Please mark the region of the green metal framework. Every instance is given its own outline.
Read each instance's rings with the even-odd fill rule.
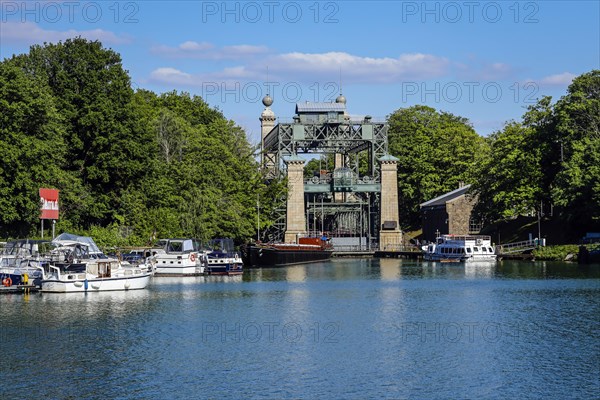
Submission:
[[[304,178],[305,206],[307,225],[307,232],[317,234],[324,231],[336,236],[355,236],[367,238],[375,246],[379,235],[380,195],[381,191],[379,159],[388,153],[387,124],[374,122],[368,117],[360,121],[352,121],[342,116],[329,121],[307,122],[306,115],[294,117],[294,123],[279,123],[272,129],[263,142],[263,167],[267,179],[281,179],[286,176],[284,157],[292,157],[301,154],[338,154],[342,156],[342,165],[337,165],[335,171],[317,176]],[[278,209],[278,215],[274,218],[277,222],[268,233],[268,240],[281,240],[285,231],[286,210],[283,203]],[[359,158],[363,158],[362,169],[359,169]],[[366,158],[366,169],[364,164]]]

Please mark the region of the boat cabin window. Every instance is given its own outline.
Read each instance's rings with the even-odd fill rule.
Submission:
[[[491,253],[493,253],[493,249],[492,248],[488,248],[488,251]]]
[[[466,252],[469,253],[473,252],[471,251],[473,250],[469,247],[470,248],[466,248]]]
[[[474,252],[478,252],[479,250],[479,248],[477,247],[475,247],[473,248]]]
[[[183,247],[183,243],[181,242],[170,242],[168,247],[168,251],[171,252],[181,252]]]
[[[482,250],[484,253],[487,252],[487,248],[483,247],[482,246]]]

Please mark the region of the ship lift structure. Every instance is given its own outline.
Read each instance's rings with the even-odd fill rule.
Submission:
[[[327,235],[332,238],[336,251],[362,251],[380,248],[401,242],[398,214],[397,177],[397,160],[388,154],[388,125],[384,122],[375,122],[369,115],[359,118],[351,118],[346,111],[346,98],[340,94],[334,102],[313,102],[297,103],[293,121],[276,123],[275,113],[270,108],[274,101],[267,95],[263,100],[264,109],[261,115],[261,166],[266,181],[288,178],[288,195],[277,210],[276,223],[267,231],[264,239],[273,241],[296,242],[299,237]],[[304,165],[311,155],[322,158],[330,168],[322,168],[310,176],[304,176]]]

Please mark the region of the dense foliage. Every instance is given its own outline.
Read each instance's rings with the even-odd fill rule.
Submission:
[[[478,166],[478,175],[484,179],[474,182],[475,191],[479,196],[478,210],[490,220],[514,217],[528,213],[535,215],[547,216],[551,212],[566,222],[565,228],[579,234],[588,230],[600,229],[600,70],[595,70],[575,78],[567,90],[567,94],[553,105],[550,97],[544,97],[528,109],[521,122],[508,122],[502,131],[494,133],[490,138],[491,155]]]
[[[399,110],[389,116],[389,152],[400,159],[398,173],[401,224],[404,229],[419,229],[419,204],[458,187],[459,182],[473,185],[471,192],[477,196],[476,214],[487,223],[524,215],[552,216],[562,219],[573,234],[600,229],[600,70],[595,70],[575,78],[567,90],[567,94],[553,105],[551,97],[544,97],[528,108],[521,121],[508,121],[502,130],[484,138],[478,136],[465,119],[424,106],[416,106]]]
[[[133,91],[128,73],[122,67],[120,56],[97,42],[78,38],[59,43],[32,47],[29,53],[0,62],[0,230],[4,235],[21,236],[37,234],[39,210],[38,187],[53,187],[61,190],[61,218],[58,229],[82,231],[102,236],[101,227],[110,235],[115,233],[129,243],[143,243],[158,237],[192,236],[204,239],[220,236],[232,237],[241,240],[253,235],[256,228],[256,196],[263,198],[262,213],[268,216],[270,199],[280,196],[281,186],[267,186],[261,181],[253,148],[246,138],[244,131],[196,96],[173,92],[158,95],[146,90]],[[263,217],[262,225],[270,222]]]
[[[458,188],[461,183],[470,183],[474,165],[487,153],[484,139],[478,135],[466,119],[425,106],[414,106],[409,108],[400,109],[389,116],[389,153],[398,158],[398,177],[400,224],[403,229],[419,229],[421,224],[419,209],[420,204],[447,192]]]

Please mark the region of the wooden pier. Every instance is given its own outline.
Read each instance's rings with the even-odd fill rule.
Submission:
[[[0,294],[24,294],[37,292],[41,289],[37,286],[33,285],[14,285],[8,287],[4,286],[0,286]]]

